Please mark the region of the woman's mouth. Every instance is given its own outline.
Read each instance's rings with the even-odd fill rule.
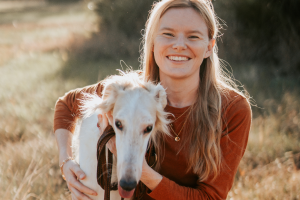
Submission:
[[[168,59],[172,61],[187,61],[191,59],[191,58],[184,56],[167,56]]]

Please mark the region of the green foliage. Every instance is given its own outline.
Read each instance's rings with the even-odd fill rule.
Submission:
[[[54,4],[61,3],[75,3],[80,1],[82,0],[45,0],[51,3],[56,3]]]
[[[139,45],[141,41],[138,39],[142,37],[142,29],[143,29],[148,16],[148,12],[151,8],[152,3],[153,5],[153,0],[102,0],[96,3],[96,12],[99,16],[100,20],[99,24],[101,37],[101,45],[105,47],[105,49],[100,50],[100,54],[111,57],[115,57],[120,55],[137,57],[139,54]]]
[[[138,0],[103,0],[98,2],[96,11],[101,17],[101,28],[111,30],[118,30],[124,33],[128,37],[141,37],[141,31],[144,27],[148,14],[152,4],[153,4],[153,0],[142,0],[144,1]]]
[[[240,35],[240,39],[246,39],[245,47],[250,46],[255,51],[248,54],[252,59],[260,61],[266,64],[272,64],[277,66],[275,69],[278,74],[281,75],[300,73],[300,14],[299,10],[300,4],[300,0],[236,0],[233,8],[236,14],[236,19],[238,23],[237,30],[238,35]]]
[[[220,49],[220,57],[225,59],[234,63],[254,63],[263,65],[262,70],[272,71],[271,74],[281,76],[299,74],[300,70],[300,12],[297,11],[300,6],[300,0],[232,0],[224,0],[222,1],[213,1],[217,13],[229,26],[222,32],[226,32],[219,43]],[[124,56],[138,56],[140,40],[149,11],[154,0],[102,0],[97,2],[96,11],[100,19],[99,27],[102,35],[98,41],[102,47],[99,47],[100,54],[111,57]]]

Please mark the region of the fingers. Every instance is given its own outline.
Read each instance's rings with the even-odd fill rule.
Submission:
[[[70,170],[74,173],[77,178],[82,180],[83,179],[86,177],[85,173],[83,172],[77,163],[75,165],[70,168]]]
[[[100,125],[100,129],[102,133],[104,130],[108,125],[108,120],[105,114],[98,114],[98,124]]]
[[[68,161],[64,166],[64,172],[66,180],[68,187],[72,194],[72,198],[79,199],[89,200],[90,198],[83,194],[87,194],[96,196],[97,194],[96,192],[89,188],[85,186],[80,182],[76,179],[78,178],[83,180],[86,176],[84,172],[82,171],[77,163],[73,161]]]
[[[92,200],[92,199],[80,192],[76,189],[72,187],[69,187],[69,189],[71,192],[72,200]]]
[[[113,117],[111,113],[111,111],[107,113],[106,112],[106,116],[108,119],[110,124],[112,125],[113,123]]]
[[[102,119],[102,115],[100,114],[97,115],[98,119],[98,123],[100,126]]]
[[[108,141],[106,145],[112,153],[116,156],[117,156],[116,143],[115,144],[116,137],[115,136],[113,137]]]
[[[104,115],[103,114],[102,119],[100,126],[103,127],[103,131],[108,125],[108,120],[106,116]]]
[[[78,165],[75,165],[71,170],[74,174],[74,176],[69,176],[67,181],[69,185],[86,194],[93,195],[97,195],[97,193],[91,189],[85,186],[77,180],[77,177],[82,180],[83,179],[87,176],[83,172]]]
[[[80,196],[81,197],[86,196],[83,194],[87,194],[96,196],[97,194],[96,192],[89,188],[85,186],[81,183],[75,178],[70,178],[68,181],[68,185],[70,190],[76,197]]]
[[[113,116],[112,118],[111,112],[109,112],[105,114],[98,114],[98,123],[100,126],[100,131],[103,132],[105,128],[106,128],[108,124],[108,120],[112,121]],[[112,153],[116,156],[117,156],[116,144],[115,143],[115,136],[113,137],[108,141],[106,145]]]

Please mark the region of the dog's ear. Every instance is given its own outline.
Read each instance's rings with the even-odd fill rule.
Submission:
[[[99,105],[100,109],[102,109],[104,113],[106,113],[112,110],[114,107],[117,97],[119,93],[119,85],[118,85],[115,83],[107,83],[109,84],[105,85],[102,93],[102,100],[103,100],[101,104]]]
[[[166,92],[162,85],[158,84],[159,85],[156,85],[153,92],[155,100],[160,104],[161,104],[162,108],[166,108],[165,107],[167,104],[167,97]]]

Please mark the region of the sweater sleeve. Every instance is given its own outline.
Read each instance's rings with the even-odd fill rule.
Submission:
[[[92,85],[70,91],[63,96],[58,99],[55,106],[54,117],[54,127],[53,125],[54,132],[58,129],[66,129],[73,133],[74,132],[76,119],[80,116],[80,103],[84,93],[96,94],[100,96],[102,91],[101,83],[97,83],[97,84]]]
[[[212,180],[212,176],[202,182],[198,182],[196,188],[187,187],[179,185],[173,181],[165,177],[162,180],[154,190],[148,194],[151,198],[161,200],[204,199],[226,199],[227,195],[233,184],[234,178],[238,168],[239,163],[246,149],[251,122],[251,109],[247,100],[240,96],[228,104],[223,115],[224,123],[222,136],[220,145],[222,152],[222,164],[220,172],[215,180]]]

